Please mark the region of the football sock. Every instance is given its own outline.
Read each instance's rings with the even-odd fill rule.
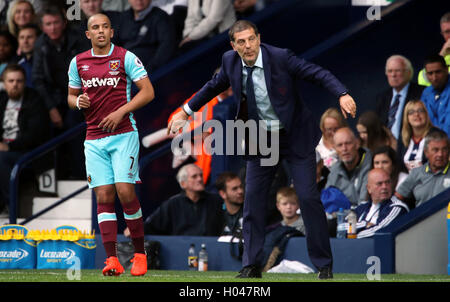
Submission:
[[[97,216],[100,232],[102,237],[102,241],[105,249],[106,254],[108,258],[112,256],[117,256],[117,220],[114,203],[107,203],[105,204],[97,204]]]
[[[135,253],[140,253],[145,254],[144,243],[144,228],[141,208],[140,205],[139,200],[136,198],[130,202],[126,203],[122,203],[124,213],[124,217],[128,228],[129,229],[131,238],[135,249]]]

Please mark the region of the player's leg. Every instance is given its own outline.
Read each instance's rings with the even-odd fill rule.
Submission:
[[[142,213],[139,201],[135,193],[134,184],[128,183],[116,183],[116,188],[124,213],[124,217],[129,230],[133,245],[135,249],[135,254],[132,260],[133,264],[131,271],[131,275],[144,275],[147,270],[147,260],[144,245],[144,229]]]
[[[117,220],[114,203],[116,193],[114,183],[114,176],[110,161],[109,154],[105,151],[104,147],[108,142],[108,138],[96,140],[88,140],[84,142],[85,147],[86,167],[88,183],[89,187],[93,189],[96,196],[97,204],[97,218],[102,240],[107,256],[105,268],[103,270],[103,275],[120,275],[124,270],[117,258]]]
[[[103,275],[119,275],[125,271],[120,264],[117,257],[117,219],[115,211],[115,189],[114,185],[104,185],[94,188],[97,201],[97,214],[98,222],[103,244],[107,255],[106,265],[103,270]]]
[[[135,192],[135,183],[140,182],[139,175],[139,167],[138,163],[139,149],[139,142],[138,133],[135,131],[114,136],[114,151],[111,150],[111,160],[114,172],[115,183],[117,194],[120,200],[124,213],[125,220],[130,233],[135,250],[135,256],[133,266],[130,272],[134,275],[143,275],[147,270],[147,266],[144,245],[144,227],[140,203]]]

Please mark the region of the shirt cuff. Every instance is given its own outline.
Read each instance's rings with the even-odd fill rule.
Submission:
[[[187,114],[190,116],[194,113],[190,108],[187,103],[183,106],[183,109],[186,113]]]

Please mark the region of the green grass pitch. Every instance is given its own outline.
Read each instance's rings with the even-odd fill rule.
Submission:
[[[263,273],[263,279],[236,279],[237,272],[221,271],[196,272],[188,271],[175,271],[157,270],[149,271],[145,276],[135,277],[130,275],[129,270],[119,277],[106,277],[102,275],[101,270],[97,269],[93,270],[81,270],[79,275],[69,273],[65,270],[0,270],[0,282],[184,282],[265,282],[450,282],[450,275],[420,275],[398,274],[380,274],[380,280],[370,280],[363,274],[334,274],[334,279],[330,280],[318,280],[316,274]]]

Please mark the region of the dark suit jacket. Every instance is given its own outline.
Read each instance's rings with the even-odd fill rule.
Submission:
[[[303,157],[313,151],[321,137],[321,133],[317,123],[313,119],[312,113],[306,107],[301,98],[297,80],[305,80],[323,87],[337,97],[347,91],[346,87],[335,78],[329,71],[295,56],[292,51],[271,46],[267,44],[261,43],[261,50],[263,61],[265,80],[270,100],[273,108],[285,129],[291,144],[289,151]],[[197,111],[206,103],[231,85],[237,110],[235,115],[235,119],[239,118],[241,111],[247,110],[241,106],[242,92],[242,62],[237,52],[230,50],[223,55],[220,72],[204,85],[200,91],[192,98],[188,105],[193,111]]]
[[[381,122],[385,125],[387,125],[388,119],[388,114],[390,106],[391,101],[393,96],[392,88],[390,88],[385,90],[377,96],[376,101],[376,108],[375,112],[377,113],[380,118]],[[420,99],[423,91],[425,87],[412,82],[410,84],[407,94],[405,104],[411,100]]]
[[[50,123],[48,113],[44,104],[44,103],[35,90],[29,88],[25,88],[22,104],[18,117],[19,133],[17,139],[9,143],[9,147],[11,151],[20,151],[25,152],[29,151],[43,143],[48,139],[50,130],[49,127]],[[6,107],[8,100],[8,96],[4,90],[0,94],[0,122],[3,122]],[[2,138],[4,129],[0,125],[0,142]]]
[[[388,114],[393,94],[392,88],[390,88],[385,90],[377,96],[376,101],[376,108],[375,112],[377,113],[380,118],[381,122],[386,126],[388,122]],[[410,86],[409,86],[405,102],[405,104],[412,100],[421,99],[422,91],[427,87],[416,84],[417,83],[410,82]],[[397,141],[397,153],[400,159],[402,157],[406,151],[406,147],[403,144],[400,137]],[[401,131],[403,119],[402,117],[400,127],[400,134],[401,136]],[[407,169],[403,166],[402,166],[402,169]],[[401,161],[402,165],[403,165],[403,161]]]

